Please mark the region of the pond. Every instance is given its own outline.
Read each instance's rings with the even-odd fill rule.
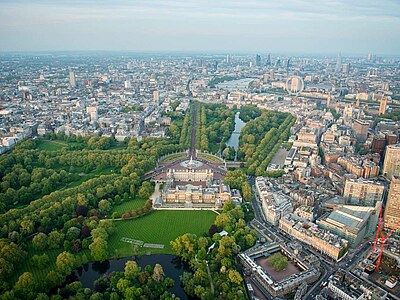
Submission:
[[[182,300],[189,299],[180,285],[180,277],[184,271],[189,271],[177,256],[165,254],[155,254],[153,255],[149,255],[108,260],[102,263],[96,262],[90,262],[75,270],[73,274],[74,279],[80,281],[83,287],[93,289],[93,284],[95,280],[99,278],[104,274],[108,274],[114,271],[124,271],[125,263],[130,260],[135,260],[139,266],[143,268],[147,265],[149,265],[153,268],[156,263],[160,264],[163,268],[165,275],[174,280],[175,284],[169,291],[177,296]]]
[[[226,141],[227,146],[233,146],[236,152],[235,155],[235,162],[237,159],[237,153],[239,146],[239,141],[240,133],[242,129],[245,125],[246,123],[242,120],[240,118],[240,112],[237,112],[235,116],[235,128],[227,142]]]

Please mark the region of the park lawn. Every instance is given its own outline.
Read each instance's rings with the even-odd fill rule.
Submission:
[[[148,200],[142,198],[136,197],[135,199],[131,199],[128,201],[122,203],[114,207],[112,212],[116,212],[120,214],[122,214],[128,211],[132,211],[133,209],[140,208],[144,207],[145,203]]]
[[[57,151],[67,147],[70,144],[64,141],[58,141],[46,140],[38,139],[37,149],[45,151]]]
[[[172,154],[167,156],[163,159],[161,160],[164,162],[171,162],[179,159],[182,158],[186,157],[186,153],[174,153],[176,154]]]
[[[192,233],[199,236],[208,232],[209,227],[212,225],[217,215],[215,212],[209,211],[189,210],[185,211],[171,210],[159,210],[139,218],[131,220],[115,220],[115,231],[109,239],[109,248],[111,257],[126,257],[134,254],[132,244],[120,241],[123,237],[140,240],[146,243],[164,244],[164,249],[143,248],[139,248],[137,254],[144,254],[148,252],[155,253],[161,253],[172,254],[172,249],[169,243],[177,238],[177,237],[186,233]]]
[[[211,162],[213,162],[220,163],[224,161],[222,159],[210,154],[206,153],[198,153],[197,157],[198,156],[200,158],[205,159]]]
[[[14,271],[10,279],[10,283],[13,284],[18,280],[19,276],[25,272],[29,272],[37,279],[45,280],[48,273],[52,270],[56,270],[56,262],[57,256],[65,250],[61,248],[55,249],[35,250],[32,245],[32,241],[28,241],[27,246],[27,257],[26,262]],[[47,254],[49,258],[49,265],[42,269],[35,267],[32,263],[32,257],[35,255],[42,255]],[[73,255],[82,257],[85,254],[90,261],[91,255],[89,249],[84,249]]]

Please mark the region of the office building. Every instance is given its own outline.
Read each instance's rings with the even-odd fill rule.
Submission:
[[[356,119],[353,122],[353,129],[358,143],[364,143],[366,140],[368,135],[369,123],[369,122],[364,121]]]
[[[379,115],[382,115],[386,113],[387,103],[387,98],[386,96],[382,96],[381,101],[380,99]]]
[[[256,61],[255,60],[256,67],[260,67],[261,65],[261,56],[257,54],[255,59]]]
[[[320,228],[315,224],[299,217],[295,214],[288,214],[279,220],[279,228],[287,234],[312,247],[331,258],[337,261],[347,252],[348,246],[348,241],[326,230]]]
[[[380,299],[382,300],[387,299],[387,292],[382,289],[374,284],[369,283],[362,279],[355,276],[349,272],[339,269],[334,275],[329,277],[330,278],[327,287],[333,295],[332,296],[333,299],[344,299],[348,300],[357,299]]]
[[[329,108],[330,108],[331,104],[331,93],[329,93],[327,98],[327,102],[326,107]]]
[[[349,73],[349,71],[350,67],[349,64],[345,63],[347,64],[343,64],[342,67],[342,73],[346,75],[350,74]]]
[[[342,59],[341,52],[339,52],[338,55],[336,64],[335,69],[335,73],[339,73],[342,69]]]
[[[256,187],[257,195],[262,203],[262,208],[267,221],[268,222],[273,225],[278,225],[279,219],[288,213],[292,212],[293,210],[291,202],[291,198],[287,196],[280,191],[274,191],[269,185],[265,178],[261,177],[257,177],[255,185]]]
[[[390,181],[391,180],[393,175],[394,176],[399,177],[400,175],[400,144],[396,144],[398,145],[389,145],[386,147],[384,164],[383,167],[383,175],[387,177]]]
[[[400,224],[400,178],[396,176],[395,175],[392,179],[389,191],[385,209],[384,218],[384,224],[386,228],[394,229],[396,226]]]
[[[133,86],[131,86],[131,81],[130,80],[126,80],[124,83],[124,84],[125,89],[129,89]]]
[[[270,52],[267,57],[266,66],[270,66],[271,64],[271,57]]]
[[[70,85],[72,88],[76,87],[75,73],[74,71],[70,71],[69,74],[69,79]]]
[[[97,106],[90,106],[86,108],[87,113],[90,115],[90,120],[93,122],[97,121],[98,117],[98,111]]]
[[[154,90],[153,93],[153,99],[155,106],[158,106],[159,104],[159,94],[158,90]]]
[[[356,205],[373,206],[375,205],[377,201],[381,201],[384,193],[384,184],[370,180],[366,180],[362,178],[356,180],[352,179],[347,180],[345,185],[343,197],[346,199],[348,204]]]
[[[327,213],[317,220],[317,224],[319,227],[329,231],[347,240],[352,248],[354,248],[358,246],[366,236],[370,235],[376,227],[377,221],[376,207],[353,206],[347,205],[339,206],[339,207],[331,213]]]
[[[310,284],[316,281],[320,277],[320,272],[318,269],[319,262],[316,256],[307,252],[302,249],[302,246],[296,243],[284,244],[272,243],[260,246],[256,246],[239,254],[239,258],[245,270],[245,274],[251,274],[252,280],[258,286],[262,287],[262,292],[268,299],[272,298],[275,299],[294,292],[299,289],[305,284]],[[268,256],[279,251],[289,258],[290,258],[291,264],[294,263],[299,270],[298,273],[279,279],[273,277],[263,266],[259,264],[258,260],[260,256]]]

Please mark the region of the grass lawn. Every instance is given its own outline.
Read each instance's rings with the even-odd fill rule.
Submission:
[[[147,243],[164,244],[164,249],[139,248],[139,254],[144,254],[148,252],[155,253],[173,253],[169,243],[177,237],[186,233],[193,233],[197,235],[201,235],[207,231],[218,215],[211,211],[185,211],[162,210],[156,211],[137,219],[120,221],[114,221],[116,230],[109,239],[109,248],[111,257],[124,257],[132,255],[133,246],[128,243],[120,241],[123,236],[132,239],[141,240]]]
[[[37,149],[47,151],[55,151],[60,150],[67,147],[67,146],[71,144],[64,141],[59,141],[37,139],[38,142]]]
[[[174,153],[176,154],[172,154],[167,156],[163,159],[161,160],[164,162],[171,162],[176,160],[182,158],[186,157],[186,153]]]
[[[25,263],[15,270],[10,279],[10,281],[13,285],[18,280],[19,276],[26,272],[30,272],[34,277],[38,279],[45,280],[48,273],[52,270],[56,270],[56,259],[59,254],[65,250],[61,248],[57,249],[46,249],[43,251],[39,251],[34,249],[30,240],[28,243],[28,250],[27,248],[28,255]],[[49,265],[42,269],[35,267],[32,263],[32,258],[35,254],[40,255],[47,254],[49,257]],[[81,257],[85,254],[90,260],[91,256],[89,250],[85,249],[86,250],[82,250],[77,254],[73,254]]]
[[[211,154],[205,153],[198,153],[197,157],[205,159],[211,162],[213,162],[220,163],[224,161],[222,159]]]
[[[121,214],[122,214],[127,211],[131,211],[133,209],[138,208],[142,208],[147,200],[146,199],[136,198],[132,200],[130,200],[128,201],[115,206],[112,212],[117,212]]]
[[[46,278],[49,271],[55,268],[55,264],[57,256],[64,250],[60,249],[48,249],[44,251],[39,251],[34,249],[30,240],[28,243],[28,255],[25,263],[21,265],[13,273],[10,281],[14,284],[18,279],[20,275],[25,272],[31,272],[35,278]],[[48,255],[50,260],[49,264],[46,268],[42,269],[36,268],[38,267],[33,266],[31,259],[35,254],[40,255],[45,253]]]

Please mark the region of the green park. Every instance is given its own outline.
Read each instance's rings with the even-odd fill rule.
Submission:
[[[153,210],[151,198],[155,185],[149,180],[142,179],[145,174],[157,166],[157,161],[164,157],[166,162],[180,159],[191,142],[191,120],[195,111],[192,104],[186,114],[169,114],[172,120],[168,138],[144,138],[139,141],[134,138],[119,142],[112,138],[95,136],[87,137],[51,133],[41,138],[29,139],[15,146],[11,152],[0,157],[0,283],[1,299],[35,299],[35,295],[57,289],[74,269],[90,261],[104,261],[109,259],[154,254],[173,254],[190,263],[192,271],[202,275],[195,277],[189,274],[182,280],[187,294],[200,298],[211,296],[215,292],[214,288],[192,289],[196,285],[208,285],[210,280],[205,267],[207,258],[211,271],[210,275],[215,283],[226,281],[228,286],[214,284],[221,294],[234,298],[244,294],[243,280],[238,272],[234,257],[239,249],[246,249],[255,243],[255,233],[245,225],[251,216],[245,214],[241,208],[228,202],[220,212],[208,210]],[[245,201],[251,199],[251,189],[245,176],[264,174],[266,167],[276,149],[287,137],[294,119],[289,114],[265,111],[252,106],[241,108],[241,116],[248,124],[243,128],[237,156],[249,166],[226,173],[225,183],[242,190]],[[201,159],[216,160],[215,154],[222,153],[226,142],[234,129],[234,117],[237,110],[217,104],[198,104],[196,128],[197,134],[196,147],[202,151]],[[232,232],[232,236],[221,237],[217,233],[223,230]],[[214,243],[215,249],[207,255],[208,249]],[[159,297],[166,288],[160,286]],[[155,270],[140,276],[151,276]]]

